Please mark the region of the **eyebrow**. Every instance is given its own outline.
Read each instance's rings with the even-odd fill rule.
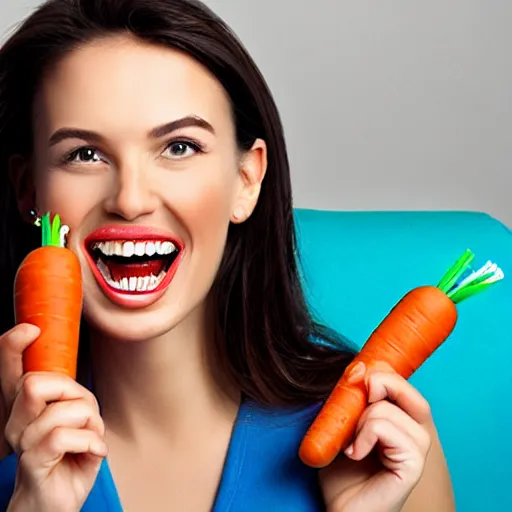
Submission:
[[[211,124],[205,120],[197,116],[188,116],[157,127],[150,131],[149,136],[152,138],[160,138],[172,132],[183,128],[195,126],[206,130],[215,135],[215,130]]]
[[[160,138],[173,132],[174,131],[188,127],[198,127],[206,130],[215,135],[215,130],[211,124],[205,120],[197,116],[188,116],[170,122],[152,129],[148,134],[150,138]],[[67,139],[80,139],[96,143],[103,141],[105,139],[98,133],[93,131],[74,128],[61,128],[53,133],[49,140],[49,147],[53,146]]]

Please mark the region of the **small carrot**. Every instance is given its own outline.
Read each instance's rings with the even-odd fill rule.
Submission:
[[[434,352],[449,336],[455,327],[458,317],[456,304],[469,297],[504,277],[502,270],[490,262],[477,271],[471,271],[470,264],[474,256],[469,249],[445,275],[437,287],[431,286],[424,286],[413,289],[400,300],[371,335],[360,352],[346,369],[304,437],[299,450],[299,456],[306,465],[319,468],[329,465],[348,444],[354,435],[357,424],[368,404],[368,393],[364,380],[357,375],[356,365],[362,361],[368,369],[380,362],[385,362],[403,377],[408,379]]]
[[[14,297],[16,323],[27,323],[39,326],[41,333],[37,340],[23,352],[23,373],[37,371],[57,372],[76,379],[79,335],[82,305],[82,283],[80,263],[76,255],[69,249],[65,247],[65,237],[69,230],[67,226],[62,226],[57,214],[50,223],[50,214],[45,214],[41,220],[42,234],[42,246],[30,252],[20,265],[15,278]]]

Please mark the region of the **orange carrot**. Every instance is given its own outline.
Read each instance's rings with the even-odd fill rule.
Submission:
[[[41,371],[56,372],[76,378],[79,334],[82,304],[82,284],[80,263],[76,255],[65,246],[64,238],[67,227],[61,226],[59,216],[55,216],[51,227],[48,213],[42,218],[43,238],[42,247],[36,249],[28,254],[21,264],[15,277],[14,296],[16,323],[27,323],[35,325],[41,329],[41,333],[37,340],[23,352],[23,372]]]
[[[363,362],[367,368],[371,368],[381,361],[391,366],[398,374],[407,379],[417,370],[450,335],[457,322],[457,314],[456,303],[476,293],[491,284],[503,278],[503,272],[496,266],[489,263],[477,272],[468,271],[469,263],[474,256],[468,251],[450,270],[437,287],[431,286],[418,287],[406,294],[395,306],[369,338],[360,352],[346,369],[303,439],[299,451],[300,458],[308,466],[319,468],[329,465],[342,450],[346,448],[353,437],[357,424],[368,404],[368,392],[364,380],[350,373],[358,363]],[[457,282],[461,277],[466,278],[461,282]]]

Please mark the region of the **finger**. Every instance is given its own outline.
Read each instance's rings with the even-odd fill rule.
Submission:
[[[368,364],[361,361],[358,361],[351,365],[347,370],[346,376],[348,384],[357,384],[365,379],[366,375],[371,373],[378,372],[386,372],[391,373],[395,371],[390,365],[385,362],[381,361],[374,361]]]
[[[89,429],[97,433],[100,438],[103,438],[105,431],[103,422],[97,411],[91,408],[90,404],[83,399],[68,401],[51,403],[35,421],[31,423],[21,435],[19,441],[18,445],[13,447],[18,454],[28,451],[38,444],[52,431],[57,428]]]
[[[405,379],[395,372],[379,371],[369,372],[365,378],[368,389],[368,398],[370,403],[374,403],[387,398],[393,402],[415,420],[419,423],[424,424],[431,420],[431,410],[428,401],[422,396],[420,392]]]
[[[36,340],[40,333],[39,327],[31,324],[19,324],[1,336],[0,337],[0,384],[2,395],[7,409],[9,411],[15,396],[16,385],[23,373],[22,356],[24,350]]]
[[[355,437],[361,430],[366,422],[374,420],[386,420],[390,422],[403,432],[413,439],[416,444],[425,455],[429,451],[431,443],[431,437],[425,427],[417,422],[403,410],[398,407],[389,401],[383,400],[369,406],[364,412],[360,419],[356,428]]]
[[[373,449],[379,444],[381,446],[384,457],[393,463],[398,463],[405,462],[408,458],[419,457],[419,450],[412,438],[387,419],[371,419],[365,423],[353,442],[345,452],[347,456],[354,460],[361,460],[368,456]]]
[[[32,372],[23,376],[19,381],[16,387],[17,391],[16,401],[20,397],[26,397],[46,405],[47,403],[65,400],[71,400],[83,398],[99,410],[96,399],[90,391],[70,377],[65,375],[51,372]]]
[[[26,374],[20,381],[10,417],[5,429],[5,435],[11,447],[18,446],[21,434],[45,409],[50,402],[83,399],[87,401],[95,411],[99,413],[99,407],[95,398],[90,391],[79,384],[69,376],[47,373],[34,373]]]
[[[108,451],[106,443],[99,437],[97,433],[90,430],[78,429],[73,429],[62,427],[58,427],[48,434],[40,444],[23,453],[20,459],[20,464],[23,470],[27,470],[33,472],[43,469],[49,472],[59,463],[66,454],[91,454],[102,458],[107,456]]]

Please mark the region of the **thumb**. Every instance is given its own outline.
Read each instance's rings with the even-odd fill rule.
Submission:
[[[0,336],[0,458],[4,458],[12,452],[11,448],[7,442],[3,433],[8,420],[14,399],[15,399],[17,383],[23,374],[23,362],[22,364],[23,351],[32,343],[36,340],[40,333],[40,329],[34,325],[28,324],[19,324],[12,329]]]
[[[23,351],[34,342],[40,334],[40,328],[31,324],[19,324],[7,332],[0,336],[0,401],[3,405],[2,409],[4,414],[8,414],[15,397],[17,384],[23,373]]]

